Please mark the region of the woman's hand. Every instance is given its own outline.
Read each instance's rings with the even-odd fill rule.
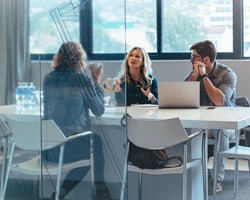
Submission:
[[[120,92],[121,90],[120,86],[121,82],[121,80],[117,77],[116,76],[113,80],[115,84],[114,92]]]
[[[98,63],[100,64],[96,67],[95,65],[91,64],[89,66],[90,72],[91,70],[92,77],[95,83],[99,84],[103,74],[103,65],[102,63]]]
[[[154,95],[150,92],[150,87],[148,87],[145,91],[144,88],[141,88],[141,92],[142,91],[144,95],[148,97],[148,101],[151,101],[151,103],[155,103],[156,99]]]

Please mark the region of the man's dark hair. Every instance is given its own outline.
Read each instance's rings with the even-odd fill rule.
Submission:
[[[211,41],[207,40],[193,44],[190,48],[190,50],[196,50],[199,55],[203,58],[207,56],[209,57],[211,62],[212,62],[216,59],[217,51],[214,45]]]

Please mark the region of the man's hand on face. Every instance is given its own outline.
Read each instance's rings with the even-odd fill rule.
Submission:
[[[206,66],[203,62],[199,61],[196,61],[194,64],[194,69],[198,70],[199,71],[199,75],[201,76],[205,74],[206,74]]]

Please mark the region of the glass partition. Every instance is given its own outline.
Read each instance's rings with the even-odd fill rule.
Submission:
[[[57,1],[58,5],[52,8],[48,0],[44,5],[36,3],[39,1],[31,0],[32,14],[40,13],[40,18],[45,17],[46,21],[40,20],[35,26],[39,30],[46,30],[46,23],[50,24],[47,30],[49,37],[39,35],[37,42],[32,35],[30,38],[32,46],[38,55],[43,53],[43,49],[47,47],[57,51],[53,60],[45,60],[31,61],[31,74],[30,79],[17,80],[13,91],[16,101],[11,104],[0,106],[0,115],[10,131],[10,137],[2,141],[2,156],[7,151],[2,167],[3,171],[2,177],[3,187],[1,187],[5,199],[55,199],[56,197],[75,200],[80,199],[104,199],[108,196],[113,199],[120,199],[122,188],[122,182],[126,180],[125,166],[126,160],[126,137],[125,118],[126,108],[125,104],[117,104],[115,97],[115,78],[119,73],[122,61],[101,63],[97,60],[88,60],[84,47],[79,44],[79,13],[84,11],[84,1],[61,1]],[[124,50],[125,57],[125,42],[119,42],[120,48]],[[51,25],[57,34],[49,34]],[[122,8],[119,15],[124,15],[126,9]],[[48,4],[49,9],[45,8]],[[123,32],[125,33],[125,26]]]

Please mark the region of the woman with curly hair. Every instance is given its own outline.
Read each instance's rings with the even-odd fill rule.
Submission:
[[[74,42],[66,42],[62,44],[54,58],[54,65],[53,70],[45,76],[43,84],[44,98],[44,119],[52,119],[60,128],[66,137],[72,136],[72,135],[90,130],[91,120],[90,122],[89,109],[95,116],[101,116],[104,112],[104,96],[103,91],[99,84],[103,71],[103,66],[100,64],[97,68],[91,67],[92,78],[88,76],[85,69],[87,65],[87,57],[85,52],[80,43]],[[109,192],[104,182],[104,178],[103,174],[104,170],[104,162],[102,150],[102,143],[99,136],[94,133],[94,148],[95,154],[94,158],[95,164],[95,175],[98,180],[95,180],[96,190],[96,199],[109,200],[111,199]],[[66,163],[88,158],[90,154],[89,149],[89,138],[80,138],[79,140],[70,142],[65,144],[64,159],[64,163]],[[60,188],[60,194],[52,193],[52,199],[54,199],[55,195],[59,195],[59,199],[62,200],[74,187],[80,183],[88,171],[89,167],[79,167],[71,170],[66,176]],[[53,148],[42,153],[43,158],[47,161],[52,162],[57,162],[59,158],[59,148]]]

